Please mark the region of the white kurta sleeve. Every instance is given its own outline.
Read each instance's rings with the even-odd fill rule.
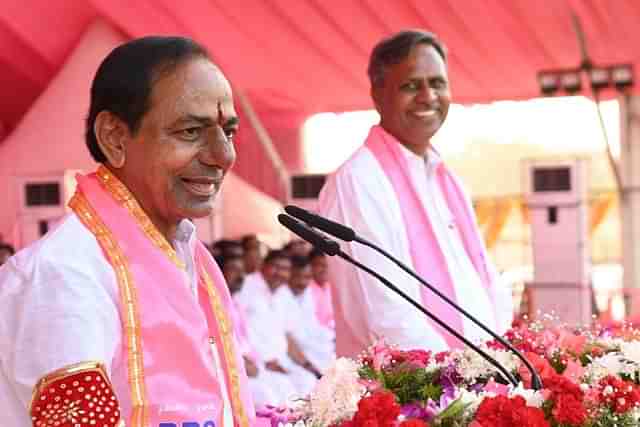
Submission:
[[[81,268],[82,261],[68,262],[58,259],[25,259],[25,265],[20,264],[21,259],[13,259],[0,270],[0,357],[0,363],[14,393],[26,409],[37,381],[49,373],[76,363],[94,361],[104,364],[109,375],[120,337],[120,322],[116,304],[103,283],[97,283],[88,266]]]
[[[495,265],[489,257],[484,239],[480,238],[480,243],[483,247],[483,250],[486,255],[487,269],[491,282],[494,300],[496,317],[496,328],[495,332],[501,335],[505,333],[512,326],[514,309],[513,302],[513,292],[511,284],[506,282],[498,272]],[[474,223],[478,228],[478,222],[469,191],[461,180],[454,174],[454,177],[459,185],[463,190],[464,197],[470,212],[473,218]]]
[[[446,350],[447,346],[443,338],[430,324],[424,316],[406,301],[368,274],[335,257],[329,260],[331,278],[343,318],[352,335],[359,340],[361,345],[367,345],[377,338],[381,337],[404,348],[426,348],[436,351]],[[373,157],[368,151],[363,151],[357,162],[352,162],[329,178],[320,196],[320,214],[353,228],[358,234],[383,248],[403,261],[407,265],[412,266],[402,215],[391,185]],[[388,279],[417,302],[421,301],[420,284],[390,261],[370,248],[353,242],[342,244],[342,249],[352,257]],[[339,325],[335,333],[340,334]]]

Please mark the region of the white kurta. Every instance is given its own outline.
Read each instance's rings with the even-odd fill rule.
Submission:
[[[32,424],[27,410],[35,384],[42,377],[58,369],[83,361],[98,361],[104,363],[119,400],[124,409],[131,407],[122,337],[122,325],[119,312],[119,295],[116,277],[96,240],[72,212],[42,239],[18,253],[0,268],[0,426],[30,427]],[[186,265],[185,281],[197,299],[198,283],[195,265],[195,250],[196,236],[193,224],[185,220],[180,223],[174,245],[178,256]],[[226,418],[230,419],[231,410],[226,389],[223,388]],[[217,364],[219,378],[225,379],[221,367]]]
[[[311,291],[308,287],[299,295],[294,295],[289,286],[281,286],[274,292],[274,303],[276,311],[280,312],[282,317],[286,317],[287,321],[285,327],[287,331],[293,336],[300,346],[307,359],[318,369],[323,373],[335,360],[335,332],[321,325],[314,315],[314,303]]]
[[[234,294],[234,300],[245,316],[247,324],[249,342],[265,362],[275,360],[288,371],[287,375],[296,388],[297,396],[286,396],[286,398],[303,397],[310,393],[316,382],[315,376],[305,369],[292,361],[288,355],[288,348],[286,323],[290,321],[287,314],[277,309],[274,296],[260,272],[248,274],[245,279],[242,289]]]
[[[405,348],[425,348],[437,351],[445,350],[447,346],[444,340],[423,315],[394,293],[386,288],[373,277],[337,258],[329,258],[330,278],[335,285],[332,289],[336,310],[337,356],[355,356],[379,337]],[[371,152],[364,145],[334,174],[330,176],[320,195],[319,208],[320,214],[351,227],[360,235],[387,250],[409,266],[413,267],[407,233],[411,231],[411,225],[404,222],[400,206],[391,183]],[[458,303],[490,327],[503,333],[510,323],[511,309],[510,292],[500,290],[496,297],[498,320],[494,314],[494,307],[471,261],[467,255],[458,230],[453,226],[452,215],[436,180],[434,170],[441,159],[431,150],[425,160],[401,146],[401,150],[408,160],[410,178],[415,186],[428,216],[452,277]],[[355,243],[342,243],[342,249],[357,260],[377,271],[417,301],[421,301],[421,285],[398,267],[371,249]],[[463,323],[465,337],[474,340],[486,340],[489,336],[465,319]]]

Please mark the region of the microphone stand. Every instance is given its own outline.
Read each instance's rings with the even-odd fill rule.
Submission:
[[[517,387],[518,383],[511,373],[492,357],[479,347],[472,343],[467,339],[437,317],[431,313],[388,280],[373,270],[359,262],[340,250],[336,255],[350,263],[360,268],[380,281],[387,287],[399,295],[417,309],[439,325],[466,345],[474,350],[490,363],[513,385]]]
[[[510,372],[503,367],[502,365],[480,348],[471,342],[444,322],[429,312],[405,293],[394,285],[390,281],[368,267],[355,260],[341,250],[337,242],[324,236],[317,232],[307,225],[285,214],[278,214],[278,221],[288,229],[311,244],[318,249],[327,255],[332,256],[337,255],[352,264],[363,270],[376,278],[387,287],[399,295],[424,314],[462,342],[482,356],[486,360],[499,370],[507,380],[517,387],[518,383]]]
[[[532,376],[532,388],[539,391],[543,386],[542,381],[539,375],[528,360],[516,349],[509,343],[437,289],[427,282],[410,268],[385,250],[374,244],[358,236],[353,229],[344,225],[328,219],[293,205],[289,205],[285,207],[285,211],[291,215],[301,220],[310,226],[317,228],[328,234],[340,239],[348,242],[355,241],[373,249],[381,254],[394,263],[414,278],[421,284],[437,295],[452,307],[486,332],[520,359],[530,372]]]
[[[503,338],[485,325],[449,298],[436,288],[432,286],[405,264],[378,246],[356,235],[354,241],[371,248],[380,253],[414,278],[450,305],[495,339],[520,359],[530,372],[532,376],[532,388],[539,391],[543,386],[541,378],[526,357]]]

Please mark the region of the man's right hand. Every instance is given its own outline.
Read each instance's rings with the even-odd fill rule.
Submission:
[[[272,360],[265,363],[266,370],[267,369],[275,372],[279,372],[287,375],[288,371],[281,366],[277,360]]]
[[[258,368],[256,364],[249,358],[248,357],[244,357],[245,367],[247,376],[253,378],[257,376],[258,374]]]

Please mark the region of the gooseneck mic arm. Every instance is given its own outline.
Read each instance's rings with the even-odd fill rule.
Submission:
[[[351,228],[308,211],[299,207],[293,205],[289,205],[284,208],[287,213],[311,226],[339,239],[349,242],[354,241],[369,247],[380,253],[421,283],[421,285],[427,288],[468,319],[487,333],[521,360],[532,375],[532,388],[539,391],[543,386],[540,376],[527,359],[514,347],[499,335],[481,322],[474,316],[461,307],[444,294],[421,277],[414,271],[398,259],[383,249],[371,242],[361,237]]]
[[[331,257],[336,255],[368,273],[376,278],[388,288],[399,295],[421,312],[480,355],[491,364],[511,383],[516,387],[519,383],[508,370],[492,357],[479,347],[471,342],[437,317],[429,312],[420,304],[414,300],[388,280],[373,270],[355,260],[341,250],[336,242],[321,235],[304,224],[284,214],[279,214],[278,219],[280,223],[292,232],[313,245],[313,246]]]

